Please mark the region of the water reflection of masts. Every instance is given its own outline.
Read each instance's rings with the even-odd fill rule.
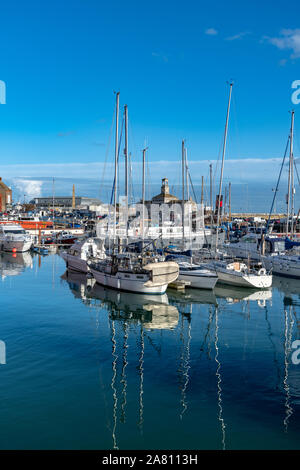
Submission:
[[[216,376],[217,378],[217,387],[218,405],[219,411],[218,416],[218,420],[219,420],[221,424],[222,440],[222,447],[224,451],[226,447],[225,444],[225,429],[226,427],[225,422],[223,417],[222,398],[222,390],[221,383],[222,385],[221,370],[221,364],[218,358],[219,357],[218,338],[218,328],[219,330],[218,321],[218,309],[216,306],[215,311],[215,348],[216,352],[215,356],[215,360],[217,364]]]
[[[181,317],[182,320],[181,325],[181,335],[180,335],[182,342],[182,346],[181,363],[180,370],[182,373],[182,377],[181,384],[182,382],[181,395],[181,403],[182,407],[180,415],[180,419],[182,420],[183,416],[187,409],[187,404],[186,393],[189,381],[190,357],[190,345],[192,336],[191,335],[191,312],[188,314],[182,314]],[[187,337],[186,346],[185,343],[184,320],[185,318],[188,324],[187,333]],[[192,309],[192,303],[191,306]]]
[[[285,312],[285,331],[284,354],[284,365],[285,363],[284,372],[284,378],[283,382],[284,386],[284,389],[286,393],[285,408],[284,429],[285,433],[289,432],[288,429],[289,420],[293,412],[293,409],[290,404],[290,388],[288,383],[289,363],[289,355],[291,351],[291,347],[292,333],[294,322],[291,309],[293,308],[290,305],[289,310],[289,315],[286,309]]]
[[[211,339],[210,333],[212,322],[214,315],[214,313],[211,306],[209,306],[209,316],[207,328],[206,333],[204,337],[204,339],[200,347],[200,359],[204,349],[206,342],[207,344],[207,355],[208,359],[211,359],[211,342],[210,337]]]
[[[117,420],[117,404],[118,406],[117,390],[115,385],[116,381],[117,369],[117,362],[118,356],[116,352],[116,342],[115,335],[116,337],[115,323],[113,320],[111,323],[111,330],[112,352],[112,359],[113,357],[112,368],[113,373],[112,376],[111,386],[113,393],[113,426],[112,431],[113,449],[118,450],[116,434]]]
[[[121,413],[121,417],[120,419],[122,423],[125,423],[126,419],[126,414],[125,414],[127,399],[127,387],[126,366],[128,365],[127,356],[128,342],[127,344],[128,338],[128,326],[127,322],[124,322],[123,327],[124,334],[123,347],[123,357],[121,377],[121,381],[120,381],[123,386],[122,389],[122,394]]]
[[[268,316],[268,310],[266,305],[265,307],[265,320],[266,318],[268,336],[273,350],[274,363],[277,371],[277,380],[276,389],[279,389],[279,385],[281,381],[281,375],[279,363],[277,356],[275,342],[274,344],[273,338],[273,334],[271,329],[271,325]]]
[[[144,335],[143,326],[141,323],[140,336],[140,347],[139,368],[140,384],[139,395],[139,421],[138,425],[140,430],[140,433],[143,434],[143,420],[144,422],[143,415],[144,406],[143,403],[143,397],[144,389],[143,391],[144,381],[144,371],[143,367],[144,363]]]

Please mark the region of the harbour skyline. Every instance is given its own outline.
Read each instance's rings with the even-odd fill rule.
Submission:
[[[236,181],[231,183],[232,196],[231,201],[232,211],[242,213],[261,213],[268,214],[270,210],[275,188],[276,182],[262,182],[258,185],[255,181],[245,182],[240,182]],[[59,177],[54,179],[54,199],[63,196],[71,196],[74,183],[76,196],[96,197],[100,199],[104,204],[108,204],[111,199],[112,187],[111,180],[104,180],[101,185],[98,179],[94,178],[65,178]],[[22,203],[38,197],[48,197],[52,198],[53,192],[53,178],[47,177],[34,179],[18,178],[8,181],[12,186],[14,198]],[[286,181],[282,181],[279,187],[273,211],[273,213],[286,213],[286,194],[287,188]],[[141,183],[137,183],[131,188],[129,200],[135,203],[141,200],[142,188]],[[149,199],[160,192],[161,182],[153,182],[146,187],[146,198]],[[182,189],[178,179],[169,178],[170,188],[171,193],[180,198]],[[201,182],[197,181],[192,185],[195,193],[191,190],[190,196],[199,203],[201,196]],[[210,187],[205,182],[204,187],[204,204],[209,206]],[[229,182],[227,177],[224,182],[224,197],[226,190],[228,193],[228,186]],[[300,204],[299,194],[296,190],[295,197],[295,204]],[[213,186],[213,195],[217,194],[218,180]],[[124,193],[121,189],[120,198]],[[122,189],[123,182],[119,185]]]

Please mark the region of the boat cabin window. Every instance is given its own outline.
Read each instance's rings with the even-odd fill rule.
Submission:
[[[280,252],[285,251],[285,241],[278,241],[274,242],[274,252]]]
[[[13,234],[26,234],[25,230],[21,229],[4,229],[4,233]]]
[[[191,267],[182,268],[189,271],[197,271],[201,269],[201,267],[197,266],[189,266]]]
[[[245,238],[242,240],[248,243],[257,243],[257,240],[256,239],[251,237],[246,237],[248,238]]]

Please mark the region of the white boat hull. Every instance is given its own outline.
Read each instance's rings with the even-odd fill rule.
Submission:
[[[25,252],[29,251],[32,245],[32,241],[23,241],[5,240],[5,239],[0,241],[0,247],[1,251],[14,252],[14,251],[19,252]]]
[[[288,259],[288,257],[285,258],[281,256],[273,256],[271,257],[267,257],[265,264],[268,269],[272,269],[272,273],[275,274],[287,277],[300,278],[300,260],[295,261]]]
[[[190,282],[190,287],[204,289],[213,289],[218,281],[218,277],[216,276],[208,276],[196,274],[188,273],[182,273],[180,270],[178,279],[184,281]]]
[[[217,269],[217,272],[219,281],[225,284],[239,286],[243,287],[258,288],[263,289],[271,287],[272,283],[272,275],[267,274],[265,275],[241,274],[238,272],[229,272],[229,270],[223,270]]]
[[[77,256],[74,256],[64,252],[61,256],[65,260],[67,269],[70,269],[75,270],[79,272],[85,273],[89,272],[89,268],[86,261]]]
[[[146,284],[149,280],[149,278],[143,275],[141,280],[134,274],[127,274],[128,278],[123,277],[125,273],[119,272],[115,275],[110,274],[97,270],[90,268],[90,270],[94,277],[96,281],[100,284],[111,288],[130,292],[134,292],[144,294],[165,294],[168,284],[163,284],[159,286],[147,286]]]

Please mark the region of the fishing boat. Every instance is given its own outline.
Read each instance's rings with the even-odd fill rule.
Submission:
[[[138,256],[128,253],[123,253],[115,255],[109,256],[106,259],[94,262],[88,262],[90,271],[97,282],[104,286],[124,291],[146,294],[165,294],[168,284],[175,281],[178,277],[179,271],[179,267],[177,263],[171,261],[167,262],[160,262],[157,258],[153,257],[148,260],[142,256]]]
[[[7,224],[3,225],[0,225],[0,251],[17,252],[24,252],[29,251],[32,245],[32,239],[20,225],[14,224]]]
[[[67,245],[71,245],[75,243],[75,242],[78,238],[77,236],[68,231],[61,231],[55,234],[54,234],[50,237],[46,237],[44,241],[45,244],[52,244]]]

